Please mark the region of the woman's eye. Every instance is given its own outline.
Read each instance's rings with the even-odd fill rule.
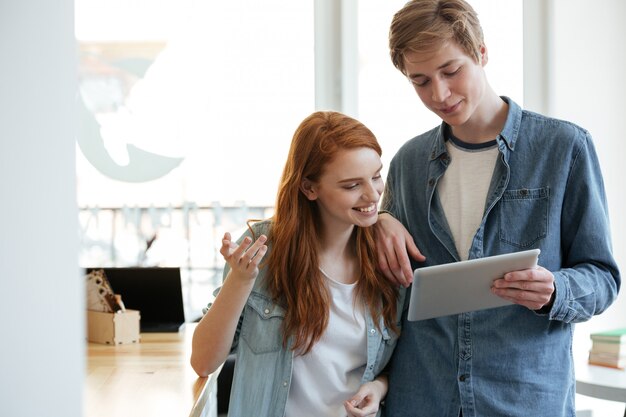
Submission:
[[[349,190],[355,189],[355,188],[359,185],[355,183],[353,184],[347,185],[343,187],[344,189]]]

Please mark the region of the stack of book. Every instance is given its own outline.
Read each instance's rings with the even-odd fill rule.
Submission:
[[[621,369],[626,368],[626,327],[622,329],[593,333],[590,336],[592,340],[592,347],[589,353],[589,364],[598,365]]]

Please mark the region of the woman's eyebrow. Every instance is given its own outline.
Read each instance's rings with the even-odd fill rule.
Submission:
[[[354,178],[350,178],[339,180],[338,183],[354,182],[362,179],[364,177],[356,177]],[[382,163],[379,168],[374,172],[377,173],[381,171],[383,167]]]

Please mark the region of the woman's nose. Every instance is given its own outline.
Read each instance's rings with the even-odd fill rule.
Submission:
[[[364,191],[363,195],[363,199],[369,202],[376,202],[379,200],[381,193],[375,186],[374,184],[369,184]]]

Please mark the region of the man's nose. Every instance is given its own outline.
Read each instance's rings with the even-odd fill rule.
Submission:
[[[448,84],[445,80],[431,79],[432,96],[432,100],[438,102],[443,102],[449,97],[450,93],[449,86],[448,88]]]

